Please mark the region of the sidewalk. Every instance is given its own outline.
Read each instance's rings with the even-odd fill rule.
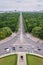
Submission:
[[[20,52],[18,54],[18,61],[17,65],[27,65],[26,62],[26,53]],[[23,59],[21,59],[21,56],[23,56]]]
[[[37,42],[43,43],[43,40],[39,39],[40,38],[35,37],[31,34],[30,33],[26,33],[27,38],[29,38],[34,41]]]

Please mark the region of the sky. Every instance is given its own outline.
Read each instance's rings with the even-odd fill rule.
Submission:
[[[36,11],[43,10],[43,0],[0,0],[0,11],[10,11],[14,10],[23,11],[35,11],[38,10]]]

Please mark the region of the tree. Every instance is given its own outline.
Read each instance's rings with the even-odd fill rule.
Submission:
[[[27,28],[29,33],[31,32],[33,28],[32,25],[33,24],[28,24]]]
[[[40,27],[34,27],[32,30],[32,34],[37,37],[39,37],[40,33],[42,28]]]
[[[8,27],[3,27],[2,30],[5,34],[6,36],[7,37],[11,35],[12,34],[12,30]]]
[[[0,28],[0,40],[1,40],[11,35],[12,34],[12,30],[8,27],[2,27],[4,28]]]
[[[4,39],[6,36],[4,32],[2,31],[0,31],[0,40]]]
[[[42,39],[43,39],[43,29],[41,29],[39,37]]]

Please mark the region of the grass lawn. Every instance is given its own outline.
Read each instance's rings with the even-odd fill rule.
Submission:
[[[43,58],[39,57],[34,55],[26,54],[26,57],[27,65],[43,65]]]
[[[17,65],[17,55],[15,53],[14,55],[10,55],[2,58],[0,58],[0,65]]]

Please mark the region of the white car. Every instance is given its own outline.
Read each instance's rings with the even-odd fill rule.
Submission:
[[[33,50],[36,52],[39,50],[35,49]]]
[[[5,48],[5,51],[8,52],[11,50],[9,48]]]

